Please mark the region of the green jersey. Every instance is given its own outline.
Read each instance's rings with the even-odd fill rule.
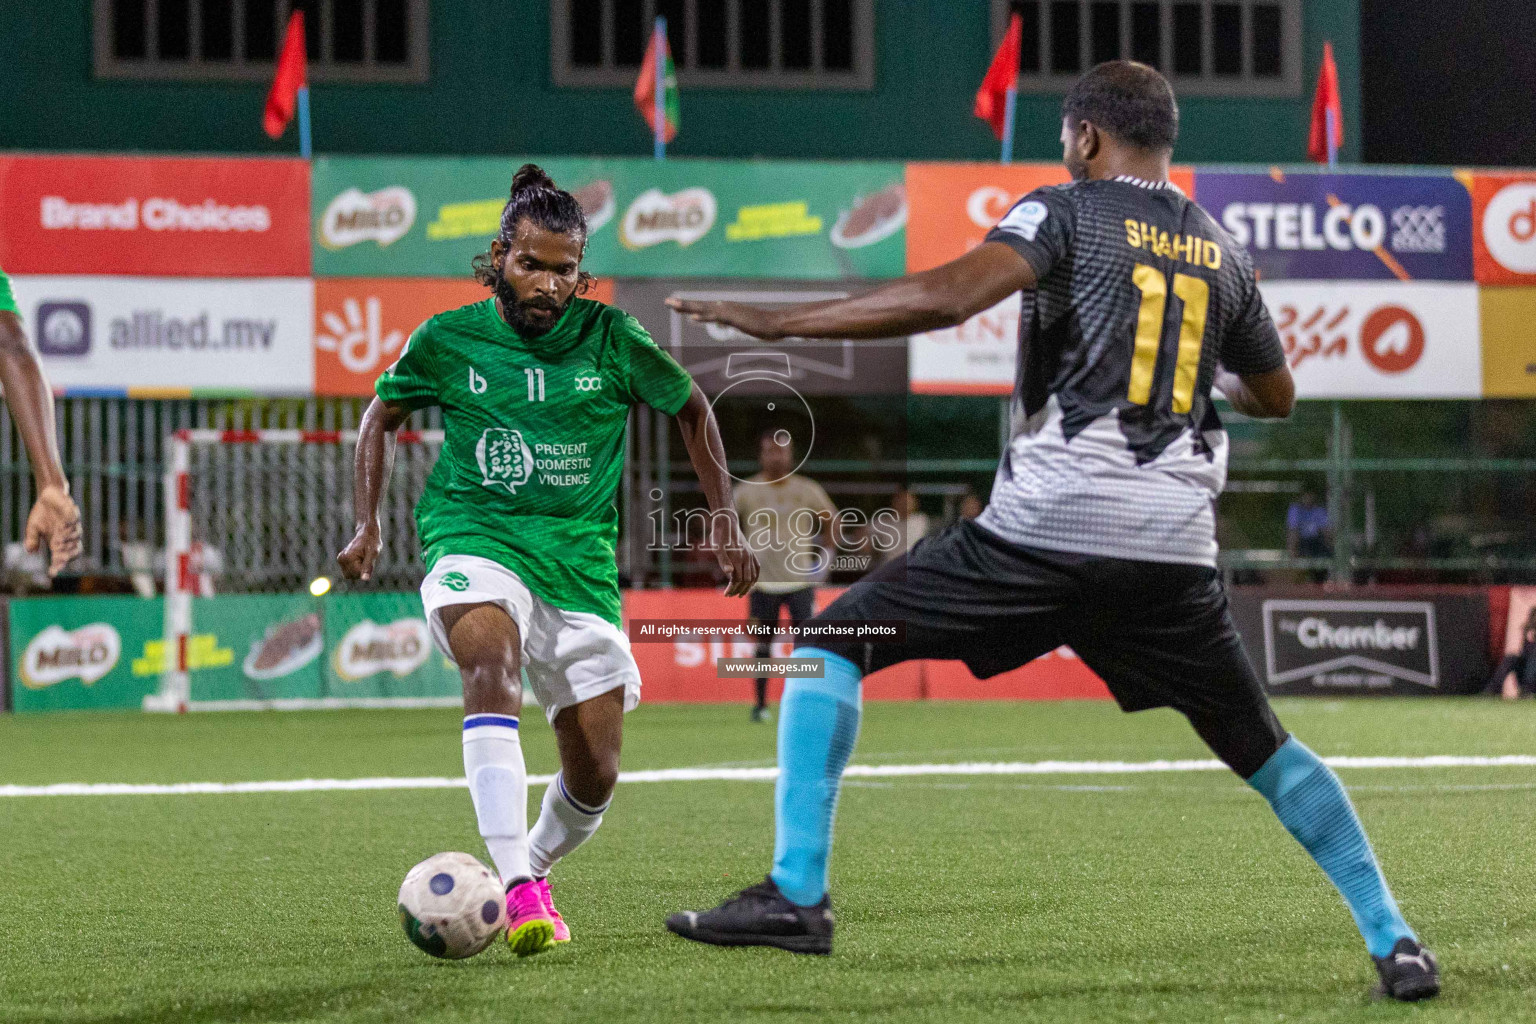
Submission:
[[[619,625],[620,605],[616,566],[617,514],[614,499],[623,469],[624,437],[629,409],[641,401],[671,416],[681,409],[691,393],[692,379],[630,315],[601,303],[575,298],[555,326],[542,336],[526,339],[505,323],[490,299],[430,318],[413,333],[399,359],[375,384],[379,398],[413,407],[441,406],[445,422],[445,443],[416,508],[416,520],[428,568],[447,553],[489,558],[515,572],[536,595],[563,610],[595,613]]]
[[[10,312],[20,315],[7,275],[0,269],[0,312]]]

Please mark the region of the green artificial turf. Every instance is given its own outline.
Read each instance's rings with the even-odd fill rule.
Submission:
[[[394,892],[407,868],[430,853],[457,848],[483,856],[467,793],[458,789],[191,796],[27,797],[0,800],[0,1022],[440,1021],[444,1022],[920,1020],[927,1021],[1536,1021],[1536,767],[1342,771],[1406,914],[1444,962],[1445,996],[1417,1007],[1371,1001],[1372,970],[1342,902],[1257,796],[1227,773],[855,778],[844,787],[832,873],[839,929],[832,958],[696,946],[667,935],[660,923],[671,910],[706,907],[765,873],[772,845],[771,784],[736,780],[623,785],[598,837],[555,871],[555,895],[576,936],[572,945],[521,961],[499,946],[468,962],[435,962],[408,945],[394,917]],[[0,783],[222,781],[462,774],[452,710],[189,715],[78,715],[0,719]],[[1109,704],[869,704],[857,764],[1207,757],[1184,722],[1168,712],[1123,717]],[[1323,755],[1536,753],[1536,701],[1282,701],[1284,722]],[[627,722],[626,768],[772,764],[773,728],[748,724],[743,706],[642,707]],[[554,769],[552,736],[533,712],[523,736],[531,772]]]

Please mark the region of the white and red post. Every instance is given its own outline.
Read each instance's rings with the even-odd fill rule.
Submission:
[[[190,473],[190,457],[193,444],[334,444],[357,441],[357,431],[280,429],[252,430],[184,429],[172,433],[168,445],[170,464],[165,478],[166,554],[164,633],[165,656],[159,691],[143,698],[144,711],[185,712],[191,707],[189,650],[193,627],[193,597],[210,596],[202,569],[201,542],[193,539],[191,513],[192,481]],[[401,430],[396,433],[396,441],[401,444],[443,441],[442,430],[419,431]]]
[[[195,553],[191,533],[190,496],[190,454],[193,431],[179,430],[169,439],[170,466],[165,478],[166,535],[166,560],[164,618],[164,657],[159,692],[145,697],[143,703],[144,711],[186,712],[190,695],[188,652],[192,625],[192,599],[198,588],[198,577],[193,565]]]

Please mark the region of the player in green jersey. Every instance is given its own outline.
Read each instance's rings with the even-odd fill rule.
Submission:
[[[49,575],[57,575],[82,549],[80,516],[59,460],[52,393],[26,334],[7,276],[0,270],[0,381],[9,411],[24,442],[33,471],[37,497],[26,523],[24,541],[27,551],[38,551],[46,544],[50,553]]]
[[[368,579],[382,542],[377,507],[393,461],[395,432],[415,409],[437,404],[444,413],[446,441],[415,512],[428,570],[421,593],[435,642],[460,667],[464,688],[463,760],[482,836],[507,890],[508,942],[523,956],[569,939],[569,930],[552,905],[547,877],[552,866],[596,832],[618,776],[622,714],[639,703],[640,675],[620,625],[614,496],[622,473],[625,428],[631,406],[641,402],[675,417],[711,510],[709,543],[727,577],[727,595],[746,594],[759,574],[736,520],[722,442],[709,404],[687,374],[630,315],[577,296],[589,279],[580,269],[588,231],[578,203],[532,164],[517,171],[492,250],[475,260],[476,277],[495,292],[484,301],[433,317],[414,332],[397,362],[381,376],[362,424],[355,466],[356,536],[337,558],[347,578]],[[541,814],[530,833],[527,827],[526,778],[518,731],[523,671],[556,732],[562,770],[545,791]]]

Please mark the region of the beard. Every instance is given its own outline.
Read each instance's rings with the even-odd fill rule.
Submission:
[[[545,299],[519,300],[511,284],[504,275],[498,275],[495,288],[495,293],[506,322],[523,337],[538,337],[548,332],[557,324],[574,295],[570,297],[561,305]],[[535,311],[552,313],[547,321],[534,321],[529,316]]]
[[[1075,182],[1085,181],[1088,177],[1089,169],[1087,162],[1073,154],[1064,159],[1065,166],[1069,172],[1071,179]]]

